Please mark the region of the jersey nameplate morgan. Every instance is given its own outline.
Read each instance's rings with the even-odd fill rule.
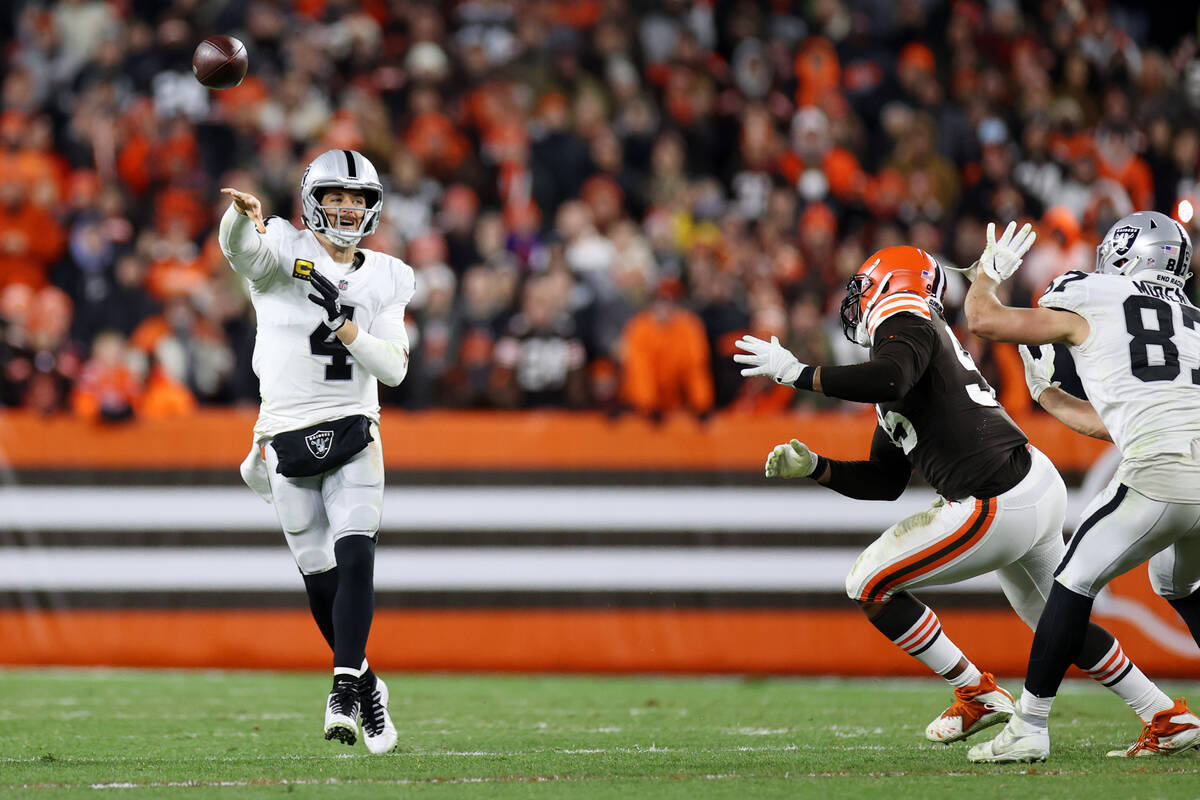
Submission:
[[[314,267],[313,262],[309,260],[296,258],[294,262],[293,277],[303,280],[311,280],[311,273]]]

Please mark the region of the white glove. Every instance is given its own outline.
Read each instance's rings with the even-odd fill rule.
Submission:
[[[998,283],[1008,279],[1020,265],[1023,257],[1033,244],[1036,238],[1031,226],[1028,222],[1018,231],[1014,233],[1016,226],[1015,222],[1010,222],[999,240],[995,239],[995,223],[989,223],[987,229],[987,243],[980,260],[979,269],[990,278]]]
[[[1018,349],[1025,368],[1025,379],[1031,395],[1034,401],[1038,403],[1042,393],[1051,386],[1058,387],[1060,383],[1052,381],[1054,370],[1054,353],[1052,345],[1041,345],[1040,356],[1034,357],[1027,345],[1020,345]]]
[[[738,363],[752,365],[741,370],[741,376],[746,377],[769,375],[779,384],[793,386],[796,380],[807,365],[799,362],[793,354],[779,344],[777,337],[772,336],[770,343],[749,335],[745,335],[734,344],[749,354],[736,354],[732,357]]]
[[[765,469],[765,477],[779,477],[788,478],[807,477],[811,475],[817,466],[817,456],[804,444],[793,438],[789,443],[775,446],[767,458]]]
[[[267,465],[262,456],[261,449],[256,442],[252,447],[250,452],[240,465],[240,474],[245,484],[267,503],[273,502]]]

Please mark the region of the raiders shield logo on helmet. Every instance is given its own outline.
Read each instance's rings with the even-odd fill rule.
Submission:
[[[1131,226],[1125,226],[1116,230],[1113,234],[1113,239],[1115,252],[1120,255],[1125,255],[1130,249],[1138,237],[1139,229]]]
[[[305,437],[306,444],[310,452],[318,459],[322,459],[329,453],[333,439],[333,431],[329,430],[319,430]]]

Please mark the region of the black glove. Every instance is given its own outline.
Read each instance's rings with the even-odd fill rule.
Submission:
[[[327,317],[326,326],[331,330],[331,336],[344,325],[348,318],[348,314],[344,311],[339,301],[339,291],[335,285],[321,274],[317,269],[313,268],[310,274],[310,283],[319,294],[309,294],[308,299],[321,307],[326,311]]]

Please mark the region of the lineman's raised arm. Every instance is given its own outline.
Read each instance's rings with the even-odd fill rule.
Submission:
[[[275,265],[275,258],[262,236],[266,231],[260,201],[251,194],[238,191],[231,188],[222,188],[222,193],[230,196],[233,200],[221,219],[218,234],[218,241],[223,253],[237,272],[251,281],[259,281],[270,275]]]
[[[964,303],[964,310],[968,329],[975,335],[987,340],[1033,345],[1056,343],[1078,345],[1087,339],[1089,324],[1081,317],[1070,312],[1046,308],[1018,308],[1005,305],[995,293],[999,283],[1012,275],[1020,265],[1022,258],[1035,239],[1028,224],[1014,235],[1015,223],[1010,223],[999,241],[994,239],[994,224],[989,223],[986,246],[981,257],[976,277],[970,287]]]

